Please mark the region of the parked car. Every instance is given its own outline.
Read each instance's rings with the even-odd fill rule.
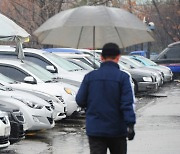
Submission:
[[[20,141],[20,140],[25,138],[25,132],[24,128],[25,120],[23,115],[20,111],[19,108],[18,108],[12,104],[9,104],[5,102],[4,103],[2,99],[0,102],[0,110],[5,112],[9,115],[8,116],[10,123],[11,130],[10,128],[10,134],[9,138],[10,144],[16,143],[16,142]]]
[[[136,95],[139,92],[156,92],[158,89],[158,85],[157,81],[156,76],[152,73],[148,71],[142,70],[137,68],[136,70],[136,68],[132,69],[128,68],[127,65],[126,65],[121,61],[119,61],[120,68],[121,70],[125,70],[131,74],[132,79],[134,83],[134,90]]]
[[[149,59],[142,56],[130,56],[130,58],[131,58],[138,61],[139,62],[143,64],[143,65],[148,67],[151,68],[158,70],[163,72],[164,78],[164,82],[172,81],[173,75],[172,71],[167,67],[166,66],[158,65],[154,62],[150,60]]]
[[[61,58],[54,54],[50,52],[46,52],[46,51],[29,48],[24,48],[23,51],[25,56],[25,60],[32,62],[42,67],[50,72],[56,76],[58,76],[64,82],[77,86],[79,86],[84,76],[87,72],[76,65],[73,64],[64,59]],[[0,46],[0,53],[1,57],[0,58],[17,58],[17,53],[13,52],[15,51],[15,48],[9,47]]]
[[[180,41],[176,42],[168,45],[168,47],[163,50],[153,61],[157,63],[158,64],[166,66],[170,68],[173,73],[175,77],[180,75]]]
[[[12,90],[12,88],[17,90],[29,93],[41,98],[50,104],[53,109],[53,117],[55,121],[62,120],[60,119],[66,118],[67,108],[67,106],[64,100],[61,96],[56,97],[47,93],[39,91],[31,89],[27,89],[25,88],[27,84],[24,84],[16,81],[7,77],[0,73],[0,84],[4,86],[6,86],[6,88]]]
[[[23,62],[18,61],[20,60],[14,59],[1,59],[0,64],[0,73],[14,80],[24,83],[25,84],[17,84],[13,86],[17,88],[18,88],[22,87],[26,89],[36,90],[50,94],[51,94],[57,97],[63,98],[63,99],[67,105],[67,115],[70,116],[71,114],[75,112],[79,109],[75,101],[75,97],[77,89],[77,87],[67,84],[60,82],[56,79],[53,79],[54,77],[51,73],[39,66],[33,63],[25,61]]]
[[[63,98],[59,96],[58,98],[50,94],[44,92],[28,89],[23,89],[19,87],[18,89],[15,85],[16,89],[17,89],[21,91],[27,92],[34,95],[39,97],[46,101],[52,106],[53,110],[53,119],[56,121],[62,120],[62,119],[66,118],[67,110],[67,104],[65,103]],[[12,83],[11,86],[13,87]]]
[[[25,118],[26,122],[25,128],[23,129],[30,131],[46,129],[50,129],[54,127],[55,124],[53,119],[52,116],[53,110],[52,112],[51,108],[41,105],[39,105],[35,102],[30,101],[16,97],[4,96],[0,94],[0,100],[7,103],[7,104],[15,106],[20,109],[20,110],[23,114]]]
[[[164,76],[163,72],[161,72],[152,68],[149,68],[145,66],[139,62],[130,58],[129,56],[121,56],[120,61],[124,63],[122,64],[125,64],[128,68],[132,69],[137,68],[147,72],[149,71],[149,73],[152,73],[155,77],[156,75],[156,80],[158,84],[158,86],[161,86],[163,83],[164,82],[163,77]]]
[[[0,111],[0,149],[3,148],[8,147],[10,144],[9,140],[10,132],[10,124],[7,113],[5,112]]]

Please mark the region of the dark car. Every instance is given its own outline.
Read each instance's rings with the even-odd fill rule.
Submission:
[[[168,45],[168,47],[163,50],[153,61],[157,63],[158,64],[164,65],[170,68],[173,73],[175,77],[178,76],[180,76],[180,41],[176,42]]]
[[[10,122],[11,129],[9,139],[10,143],[12,144],[19,141],[25,137],[24,126],[23,128],[24,124],[24,121],[25,123],[24,117],[18,108],[14,106],[11,103],[11,105],[7,103],[6,102],[1,100],[0,103],[0,110],[5,112],[8,113],[8,117]]]
[[[140,92],[156,92],[158,89],[158,85],[156,76],[154,76],[151,72],[139,69],[138,68],[130,69],[121,61],[119,61],[119,65],[121,70],[124,70],[130,73],[133,81],[134,83],[134,88],[135,94],[139,93]]]

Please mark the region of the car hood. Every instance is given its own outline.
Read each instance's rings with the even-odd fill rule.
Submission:
[[[84,77],[88,72],[89,71],[83,70],[79,70],[81,71],[76,71],[68,72],[60,74],[57,74],[58,76],[64,79],[72,80],[73,81],[82,82],[82,81]]]
[[[10,91],[6,90],[8,91],[0,91],[1,93],[1,95],[5,96],[9,97],[7,96],[14,98],[22,100],[31,101],[37,104],[43,105],[45,106],[49,106],[48,102],[47,102],[44,100],[36,96],[29,93],[17,90],[8,90]]]
[[[165,66],[162,66],[159,65],[155,66],[149,66],[147,67],[152,68],[160,71],[164,73],[165,74],[169,74],[171,72],[169,68]]]
[[[143,69],[135,68],[134,69],[130,69],[126,70],[133,76],[133,75],[146,76],[151,76],[152,74],[152,72],[148,70],[141,68]]]

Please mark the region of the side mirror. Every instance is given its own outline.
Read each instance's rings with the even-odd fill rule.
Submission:
[[[28,76],[24,78],[24,81],[25,83],[36,84],[36,81],[32,76]]]
[[[54,73],[56,73],[56,69],[53,67],[55,66],[49,65],[47,66],[46,67],[46,68],[49,72]]]

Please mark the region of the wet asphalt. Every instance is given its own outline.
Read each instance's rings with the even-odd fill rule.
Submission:
[[[58,122],[56,122],[56,126],[52,129],[48,130],[44,130],[36,132],[27,133],[26,138],[17,143],[11,145],[7,148],[3,149],[0,150],[0,154],[88,154],[89,152],[89,147],[87,137],[85,131],[85,115],[75,115],[75,116],[68,118]],[[180,96],[180,92],[179,90],[180,86],[180,82],[178,80],[173,82],[164,84],[158,91],[159,92],[149,94],[145,93],[143,94],[139,94],[136,98],[136,105],[137,119],[139,115],[138,111],[149,104],[155,103],[156,101],[160,101],[167,97],[168,100],[168,95],[175,96]],[[171,99],[174,97],[170,97]]]

